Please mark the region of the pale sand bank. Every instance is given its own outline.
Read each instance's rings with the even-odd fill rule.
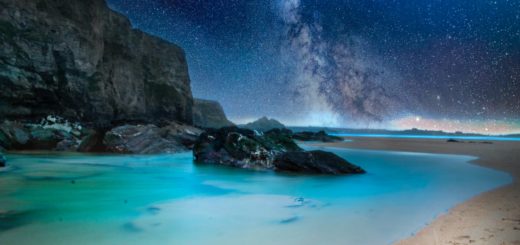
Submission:
[[[414,236],[396,243],[400,245],[418,244],[423,245],[452,244],[505,244],[520,244],[520,142],[495,141],[491,144],[475,143],[449,143],[444,140],[418,139],[363,138],[357,137],[351,142],[344,142],[324,144],[328,146],[365,149],[434,153],[469,155],[480,157],[472,163],[508,172],[514,177],[514,183],[477,196],[453,208],[430,224]]]

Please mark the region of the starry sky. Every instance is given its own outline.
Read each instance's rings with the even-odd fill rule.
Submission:
[[[264,116],[273,117],[288,125],[400,129],[417,128],[435,130],[477,132],[494,134],[520,133],[520,0],[363,0],[146,0],[107,0],[111,8],[129,17],[134,27],[178,44],[186,51],[194,97],[219,100],[232,122],[243,123]]]

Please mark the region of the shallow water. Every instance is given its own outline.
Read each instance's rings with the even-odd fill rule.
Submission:
[[[373,134],[351,133],[329,133],[330,135],[342,137],[357,137],[380,138],[393,138],[416,139],[454,139],[458,140],[479,141],[520,141],[520,137],[495,136],[476,136],[454,135],[420,135],[398,134]]]
[[[479,193],[511,182],[511,177],[504,173],[469,164],[473,157],[395,152],[335,149],[327,148],[367,169],[368,174],[355,176],[300,176],[267,172],[258,172],[222,167],[194,165],[190,153],[172,155],[150,156],[43,155],[9,155],[10,171],[0,173],[0,211],[16,211],[12,217],[4,214],[0,221],[0,244],[387,244],[411,235],[450,207]]]

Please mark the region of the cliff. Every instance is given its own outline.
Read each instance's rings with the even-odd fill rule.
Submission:
[[[286,127],[283,124],[278,121],[274,119],[270,119],[266,117],[262,117],[262,118],[244,125],[241,127],[253,130],[268,131],[272,129],[282,129]]]
[[[230,126],[233,126],[234,124],[228,120],[221,105],[218,102],[214,101],[199,99],[195,99],[193,109],[193,121],[194,125],[204,128],[218,128]]]
[[[0,119],[37,120],[48,115],[57,115],[71,120],[104,124],[119,121],[140,121],[158,123],[172,120],[191,124],[193,100],[185,55],[180,47],[132,28],[127,18],[109,9],[104,0],[0,0]]]

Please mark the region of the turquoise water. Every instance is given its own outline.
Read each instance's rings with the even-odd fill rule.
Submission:
[[[171,155],[149,156],[44,155],[8,155],[11,170],[0,173],[0,211],[13,210],[21,212],[11,227],[0,232],[0,244],[387,244],[409,236],[454,205],[477,194],[511,182],[511,177],[504,173],[469,164],[473,157],[464,156],[357,150],[329,149],[366,169],[368,174],[353,176],[300,176],[267,172],[254,172],[223,167],[193,165],[191,153]]]
[[[520,137],[513,137],[491,136],[460,136],[438,135],[410,135],[388,134],[363,134],[341,133],[329,133],[330,135],[342,137],[360,137],[383,138],[400,138],[423,139],[453,139],[464,140],[487,141],[520,141]]]

